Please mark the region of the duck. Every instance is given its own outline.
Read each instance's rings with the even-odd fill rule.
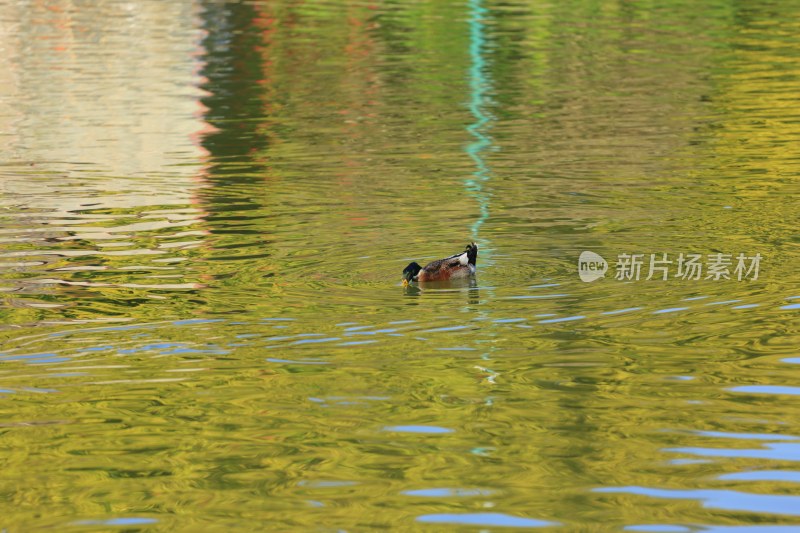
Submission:
[[[465,251],[442,259],[431,262],[424,267],[415,262],[410,263],[403,271],[403,285],[407,286],[412,281],[424,282],[453,280],[467,278],[475,274],[478,249],[478,245],[473,242],[466,246]]]

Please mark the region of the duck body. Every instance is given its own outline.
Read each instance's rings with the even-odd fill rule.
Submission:
[[[446,258],[434,261],[423,267],[414,262],[408,265],[403,271],[404,283],[415,281],[422,282],[443,281],[467,278],[475,274],[478,248],[477,244],[473,243],[466,246],[465,251]]]

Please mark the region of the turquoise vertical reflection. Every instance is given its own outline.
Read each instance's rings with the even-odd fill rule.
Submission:
[[[491,177],[490,169],[484,159],[484,154],[492,146],[492,141],[486,133],[491,117],[485,110],[487,102],[487,94],[492,85],[486,74],[486,62],[483,55],[485,50],[485,27],[484,20],[488,10],[482,4],[482,0],[470,0],[468,4],[470,12],[469,24],[470,36],[470,43],[469,52],[471,65],[469,73],[470,85],[470,92],[469,109],[475,120],[467,129],[475,140],[466,146],[465,150],[476,166],[471,178],[465,180],[466,187],[470,194],[476,199],[479,209],[479,218],[471,225],[471,233],[473,240],[483,244],[478,236],[481,225],[489,218],[489,196],[484,189],[484,185]]]
[[[471,178],[465,179],[465,186],[478,203],[479,215],[470,228],[472,240],[479,243],[485,260],[487,256],[487,240],[478,238],[480,227],[489,217],[489,196],[484,189],[484,185],[491,177],[490,169],[484,159],[484,154],[493,144],[486,132],[492,117],[484,110],[487,103],[487,94],[491,87],[490,81],[486,75],[486,62],[483,55],[485,48],[485,17],[488,11],[482,4],[482,0],[470,0],[468,4],[470,11],[469,25],[470,35],[470,44],[469,48],[470,62],[469,80],[470,92],[469,109],[475,120],[466,129],[474,137],[474,141],[466,145],[465,150],[476,166]],[[494,385],[495,379],[499,374],[490,368],[481,366],[480,369],[488,374],[485,379],[489,384]],[[490,364],[494,347],[489,347],[489,351],[480,358]],[[487,396],[484,400],[484,406],[489,407],[494,404],[493,396]],[[480,313],[484,318],[489,318],[483,309]]]

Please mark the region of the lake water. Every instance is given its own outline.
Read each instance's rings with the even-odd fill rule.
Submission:
[[[487,531],[535,528],[557,531],[788,532],[800,529],[800,217],[797,202],[800,191],[800,3],[763,0],[747,2],[434,1],[94,2],[1,0],[0,5],[0,371],[1,514],[3,531],[368,531]],[[422,263],[458,252],[470,241],[479,243],[478,275],[471,285],[401,287],[401,270],[412,260]],[[604,278],[586,284],[578,276],[578,258],[585,250],[601,255],[609,266]],[[697,254],[703,271],[689,277],[680,255]],[[642,254],[640,278],[624,269],[626,255]]]

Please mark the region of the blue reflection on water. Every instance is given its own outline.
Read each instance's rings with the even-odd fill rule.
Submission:
[[[351,341],[339,343],[338,346],[349,346],[360,345],[377,343],[379,341],[375,340],[362,340],[360,341]]]
[[[708,526],[703,528],[702,531],[709,533],[797,533],[797,526],[773,526],[766,524],[760,524],[756,526]]]
[[[4,355],[0,356],[0,360],[13,361],[31,359],[37,359],[53,357],[57,354],[51,353],[36,353],[38,354],[14,355]]]
[[[798,531],[797,526],[788,526],[766,525],[762,524],[755,526],[696,526],[693,528],[675,525],[660,525],[652,524],[650,525],[638,525],[628,526],[623,529],[627,531],[663,533],[679,533],[695,531],[701,531],[707,533],[795,533]]]
[[[626,308],[617,310],[609,311],[601,313],[601,314],[606,315],[613,315],[626,313],[643,309],[642,307],[629,307],[631,308]]]
[[[800,395],[800,387],[782,386],[760,385],[750,385],[746,386],[742,386],[732,387],[727,390],[735,392],[769,394]]]
[[[454,331],[466,329],[470,326],[462,325],[457,325],[455,326],[442,327],[430,329],[420,331],[419,333],[426,333],[443,332]]]
[[[559,318],[540,320],[539,323],[544,324],[564,322],[579,320],[586,318],[585,316],[581,315],[577,315],[575,316],[571,316]]]
[[[800,471],[767,470],[730,473],[718,476],[719,480],[742,481],[786,481],[800,483]]]
[[[687,310],[690,308],[688,307],[675,307],[673,308],[669,308],[658,310],[653,312],[653,314],[662,314],[676,312],[680,311]]]
[[[39,364],[57,363],[60,362],[71,361],[71,359],[67,357],[50,357],[48,358],[44,358],[32,360],[27,361],[27,363],[32,365]]]
[[[454,430],[447,428],[435,426],[411,425],[400,425],[398,426],[388,426],[383,428],[384,431],[399,432],[424,433],[427,434],[437,434],[452,433]]]
[[[668,452],[689,454],[710,457],[726,457],[749,458],[794,461],[800,461],[800,443],[792,443],[781,442],[764,444],[764,448],[756,449],[735,449],[692,447],[666,448],[664,451]]]
[[[557,525],[557,523],[540,520],[518,517],[501,513],[472,513],[458,514],[444,513],[442,514],[434,514],[424,515],[417,517],[417,521],[426,523],[457,524],[483,526],[528,528],[543,527]]]
[[[670,525],[634,525],[623,528],[626,531],[646,532],[661,533],[677,533],[690,532],[690,529],[682,526]]]
[[[142,351],[153,350],[163,350],[169,348],[187,346],[183,343],[174,343],[166,342],[162,343],[148,344],[133,348],[119,350],[119,354],[132,354],[137,353]]]
[[[747,433],[726,432],[710,431],[695,431],[694,433],[699,435],[712,437],[723,438],[743,439],[760,440],[800,440],[800,436],[777,434]]]
[[[482,489],[467,489],[435,488],[430,489],[408,490],[401,493],[408,496],[429,497],[459,497],[482,496],[487,496],[491,495],[493,491]]]
[[[74,525],[101,525],[116,526],[137,525],[150,524],[158,522],[158,520],[151,518],[129,517],[127,518],[115,518],[104,520],[87,520],[75,522]]]
[[[608,493],[624,493],[642,495],[656,498],[677,499],[694,499],[703,501],[703,507],[735,511],[742,511],[794,515],[800,516],[800,496],[774,495],[747,493],[729,490],[679,490],[657,489],[635,486],[619,487],[598,488],[593,491]]]

